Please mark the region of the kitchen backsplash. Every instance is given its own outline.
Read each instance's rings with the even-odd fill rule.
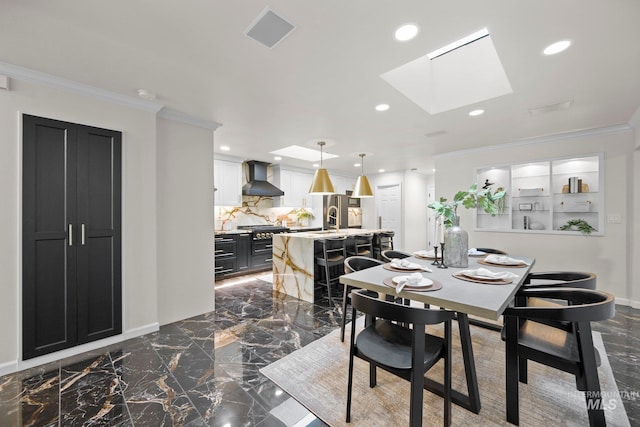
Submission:
[[[322,226],[322,212],[315,212],[310,208],[273,207],[271,197],[247,196],[243,196],[243,206],[216,206],[214,211],[215,219],[215,230],[229,230],[237,228],[238,226],[259,225],[281,225],[284,220],[288,227],[297,226]],[[349,208],[349,224],[361,224],[361,208]],[[305,210],[313,214],[315,218],[307,223],[303,223],[299,222],[297,217],[300,210]]]

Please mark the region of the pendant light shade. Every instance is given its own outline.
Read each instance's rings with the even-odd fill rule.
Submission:
[[[373,197],[374,195],[367,177],[364,174],[364,167],[363,162],[365,154],[361,153],[359,156],[361,157],[362,175],[357,178],[357,179],[352,197],[359,198]]]
[[[316,170],[309,192],[311,194],[334,194],[335,190],[330,178],[327,170],[322,167],[322,150],[325,142],[321,141],[317,143],[320,145],[321,158],[320,163],[320,168]]]

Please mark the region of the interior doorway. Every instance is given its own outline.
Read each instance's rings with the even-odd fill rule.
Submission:
[[[394,239],[394,247],[401,250],[403,248],[402,217],[402,194],[401,183],[395,184],[376,186],[376,207],[378,228],[391,230],[395,232]]]

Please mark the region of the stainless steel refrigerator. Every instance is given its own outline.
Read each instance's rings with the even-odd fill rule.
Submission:
[[[323,198],[323,225],[324,229],[335,228],[335,222],[334,217],[339,218],[339,228],[348,228],[348,209],[349,205],[348,201],[349,197],[347,195],[334,194],[330,195],[325,195]],[[332,210],[330,220],[328,216],[330,206],[337,208]],[[336,216],[336,210],[339,214]]]

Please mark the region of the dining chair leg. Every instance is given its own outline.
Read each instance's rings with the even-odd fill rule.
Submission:
[[[370,388],[371,388],[375,387],[377,383],[377,378],[376,367],[373,363],[369,363],[369,369],[370,385],[369,383]]]
[[[585,396],[590,426],[602,426],[606,425],[602,398],[597,370],[597,363],[596,361],[590,325],[588,322],[579,322],[578,326],[580,331],[577,336],[578,342],[578,347],[583,357],[582,376],[584,380],[585,392]]]
[[[414,366],[411,375],[410,398],[410,426],[415,427],[422,426],[423,400],[424,380],[424,371],[418,368],[418,366]],[[412,347],[412,358],[416,361],[424,361],[425,337],[425,333],[413,333],[414,341]]]
[[[518,353],[518,318],[510,316],[505,316],[506,343],[505,344],[505,357],[506,385],[505,389],[506,393],[506,417],[508,422],[517,425],[519,424],[519,398],[518,394],[519,380],[518,376],[519,372],[518,364],[519,360]]]
[[[346,411],[346,422],[349,423],[350,422],[352,390],[353,382],[354,352],[355,332],[355,327],[352,327],[350,339],[350,354],[349,359],[348,382],[347,398]],[[355,308],[352,312],[352,316],[355,317]]]
[[[445,323],[444,327],[445,341],[444,374],[444,397],[443,401],[444,407],[444,425],[447,427],[451,425],[451,415],[452,407],[451,409],[452,369],[452,360],[451,362],[452,354],[452,323],[450,320]]]
[[[343,300],[342,309],[341,330],[341,334],[340,336],[341,342],[344,342],[345,335],[347,307],[347,301],[349,290],[349,286],[345,284],[344,285]]]
[[[527,359],[522,357],[520,358],[519,359],[519,381],[524,384],[527,384],[528,378],[528,368]]]

